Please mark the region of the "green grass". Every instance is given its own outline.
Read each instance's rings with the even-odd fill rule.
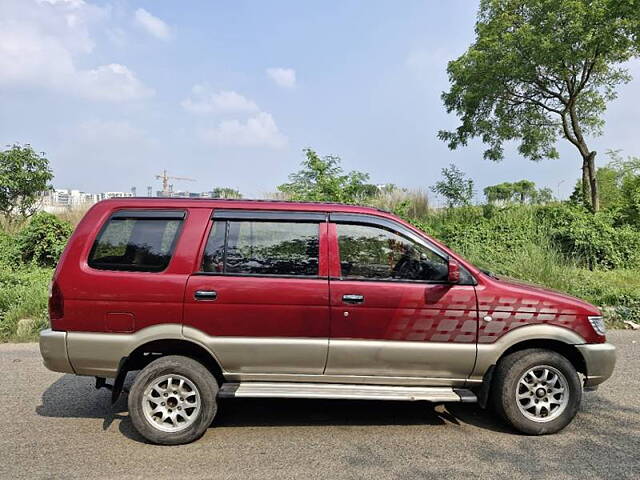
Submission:
[[[37,338],[37,333],[48,325],[47,314],[48,287],[52,274],[52,269],[44,268],[31,268],[25,267],[14,270],[6,267],[0,267],[0,341],[4,342],[11,341],[32,341]]]

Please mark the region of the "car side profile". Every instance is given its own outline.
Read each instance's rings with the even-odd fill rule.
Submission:
[[[120,395],[127,372],[139,371],[128,395],[129,414],[136,429],[149,441],[161,444],[183,444],[201,437],[215,417],[218,397],[260,397],[416,400],[436,402],[475,402],[492,407],[517,430],[529,434],[555,433],[566,426],[578,412],[583,390],[594,388],[612,375],[616,349],[606,342],[603,318],[597,307],[561,293],[497,277],[480,270],[436,240],[390,213],[372,208],[328,203],[297,203],[273,201],[129,198],[107,200],[94,205],[77,226],[54,272],[49,301],[50,328],[41,332],[40,346],[45,366],[53,371],[96,377],[96,386],[111,388],[113,402]]]

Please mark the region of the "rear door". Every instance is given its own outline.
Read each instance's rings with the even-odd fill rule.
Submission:
[[[477,326],[478,322],[476,300],[472,277],[464,270],[459,284],[448,284],[448,257],[446,253],[396,222],[368,215],[332,214],[329,229],[331,260],[331,336],[326,374],[430,379],[433,384],[462,384],[471,372],[475,361]]]
[[[329,319],[328,276],[326,246],[327,221],[325,213],[270,212],[264,211],[216,210],[212,217],[210,229],[197,270],[190,276],[185,293],[184,333],[206,343],[217,356],[224,370],[242,379],[259,378],[263,374],[323,374],[328,347]]]

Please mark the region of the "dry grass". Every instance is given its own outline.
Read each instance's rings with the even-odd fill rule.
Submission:
[[[395,188],[391,190],[384,190],[377,196],[366,201],[368,205],[394,212],[400,213],[402,216],[414,219],[421,219],[427,217],[431,211],[430,202],[427,192],[422,189],[416,189],[412,190]]]

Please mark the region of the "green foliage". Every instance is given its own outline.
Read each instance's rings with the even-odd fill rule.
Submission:
[[[461,119],[460,127],[452,131],[439,131],[439,137],[452,149],[467,145],[472,138],[478,137],[488,146],[483,157],[496,161],[504,158],[504,141],[519,141],[518,153],[534,161],[559,157],[556,145],[558,138],[565,138],[577,148],[590,178],[595,175],[594,152],[589,151],[585,136],[601,134],[604,123],[602,116],[608,102],[615,98],[617,87],[629,81],[631,77],[621,65],[638,55],[640,20],[637,3],[630,0],[482,0],[476,24],[476,40],[463,55],[449,63],[447,70],[452,87],[441,96],[447,111],[456,113]],[[593,208],[597,211],[597,199],[594,182],[591,200]]]
[[[54,178],[47,159],[43,154],[36,153],[30,145],[20,145],[16,144],[3,151],[0,151],[0,213],[4,215],[7,220],[11,221],[15,215],[24,217],[33,214],[42,193],[52,188],[49,182]]]
[[[603,209],[608,210],[617,215],[617,223],[640,227],[640,157],[631,157],[623,158],[619,151],[607,151],[611,162],[597,170],[597,177],[600,190],[601,205]],[[572,203],[578,204],[582,203],[582,182],[577,182],[571,197]]]
[[[615,216],[608,212],[604,211],[593,214],[585,208],[578,206],[557,205],[541,208],[537,213],[541,221],[549,231],[549,236],[567,258],[571,258],[590,269],[601,268],[640,268],[640,233],[628,226],[615,228]]]
[[[334,156],[327,156],[321,157],[314,151],[310,149],[304,149],[306,158],[302,163],[302,169],[288,177],[290,181],[277,187],[279,191],[285,194],[292,201],[322,201],[346,203],[359,203],[377,194],[378,190],[375,186],[366,183],[370,176],[366,173],[354,171],[345,174],[340,164],[340,157]]]
[[[499,203],[500,204],[505,204],[517,201],[522,204],[526,203],[535,204],[539,204],[550,203],[553,199],[553,195],[551,189],[547,188],[536,189],[534,182],[527,180],[521,180],[515,183],[505,182],[499,184],[486,187],[483,191],[489,204]]]
[[[241,199],[242,195],[239,190],[227,187],[216,187],[211,191],[212,198],[221,199]]]
[[[16,238],[16,250],[20,258],[21,262],[45,267],[55,265],[65,246],[72,231],[72,226],[67,222],[61,220],[54,215],[44,212],[40,212],[34,215],[18,234]]]
[[[45,269],[32,267],[28,269],[24,267],[14,270],[0,265],[0,341],[33,340],[39,331],[47,326],[47,307],[48,291],[47,287],[52,275],[51,269]]]
[[[474,184],[473,180],[467,177],[465,173],[458,169],[454,164],[450,164],[449,168],[443,168],[441,171],[443,179],[430,188],[433,192],[438,194],[444,198],[449,208],[457,206],[465,206],[470,205],[474,192],[473,188]]]

